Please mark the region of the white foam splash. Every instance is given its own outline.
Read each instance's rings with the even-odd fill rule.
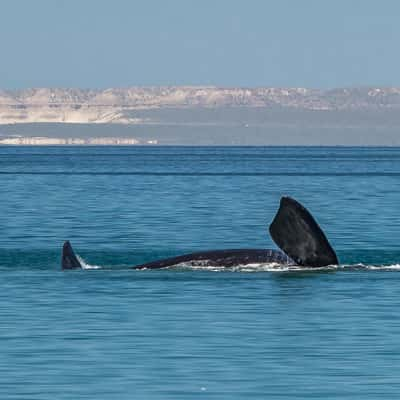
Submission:
[[[392,265],[382,265],[378,266],[370,265],[365,266],[366,269],[371,270],[385,270],[396,271],[400,271],[400,264],[394,264]]]
[[[101,266],[95,265],[91,265],[87,263],[86,263],[84,259],[78,255],[76,255],[82,267],[82,269],[101,269]]]
[[[197,270],[205,271],[220,272],[250,272],[248,273],[257,272],[304,272],[329,271],[336,270],[339,266],[329,266],[317,268],[309,267],[305,267],[293,265],[276,263],[255,263],[245,264],[229,267],[222,266],[208,265],[207,259],[200,262],[193,263],[181,263],[167,268],[170,269]]]
[[[346,271],[366,270],[377,271],[400,271],[400,264],[382,265],[366,265],[362,263],[354,264],[331,265],[322,267],[310,267],[276,263],[253,263],[234,266],[230,267],[210,265],[208,260],[200,260],[202,261],[191,262],[187,262],[163,268],[167,270],[195,270],[215,272],[240,272],[244,273],[265,272],[275,272],[279,273],[286,272],[323,272]],[[101,269],[101,266],[88,264],[81,256],[77,255],[77,257],[82,266],[82,269]],[[136,270],[141,271],[148,270],[147,268]]]
[[[348,271],[364,270],[389,271],[400,271],[400,264],[384,265],[365,265],[361,263],[357,264],[352,264],[332,265],[321,267],[312,267],[273,263],[256,263],[240,265],[229,267],[207,265],[207,261],[203,259],[202,263],[181,263],[167,268],[170,269],[197,270],[216,272],[246,272],[250,273],[257,272],[321,272]]]

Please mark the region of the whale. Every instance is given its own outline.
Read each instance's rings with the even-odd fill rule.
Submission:
[[[269,227],[271,237],[279,249],[229,249],[200,251],[152,261],[132,266],[131,269],[159,269],[183,265],[193,266],[224,267],[228,268],[251,264],[275,264],[316,268],[339,264],[338,258],[323,231],[309,211],[299,202],[290,196],[283,196],[280,200],[279,207],[275,216]],[[64,270],[83,269],[83,263],[75,253],[69,240],[63,243],[61,259],[61,268]]]

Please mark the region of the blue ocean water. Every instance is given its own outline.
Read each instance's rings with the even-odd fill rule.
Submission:
[[[397,317],[400,306],[400,148],[199,147],[0,147],[0,274],[0,399],[201,399],[394,399],[400,396],[400,321]],[[281,195],[294,196],[312,212],[328,236],[342,263],[338,268],[317,272],[280,270],[265,266],[225,271],[187,268],[153,271],[132,271],[130,265],[196,250],[249,247],[276,248],[268,234],[268,225],[276,212]],[[61,245],[67,238],[87,264],[101,268],[62,272],[60,268]]]

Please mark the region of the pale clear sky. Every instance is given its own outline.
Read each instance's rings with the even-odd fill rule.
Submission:
[[[184,85],[317,87],[370,86],[400,86],[400,1],[396,0],[145,0],[0,0],[0,88],[12,89],[30,87],[71,87],[94,88],[154,85]]]

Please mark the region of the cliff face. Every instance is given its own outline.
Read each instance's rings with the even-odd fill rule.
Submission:
[[[134,124],[152,122],[131,116],[135,110],[139,110],[163,108],[194,108],[202,107],[207,108],[230,107],[264,107],[268,108],[277,107],[308,110],[357,110],[391,108],[400,108],[400,88],[362,88],[322,90],[299,88],[251,88],[181,87],[145,87],[97,90],[71,89],[29,89],[17,91],[0,91],[0,124],[48,122],[83,123],[111,123]]]

